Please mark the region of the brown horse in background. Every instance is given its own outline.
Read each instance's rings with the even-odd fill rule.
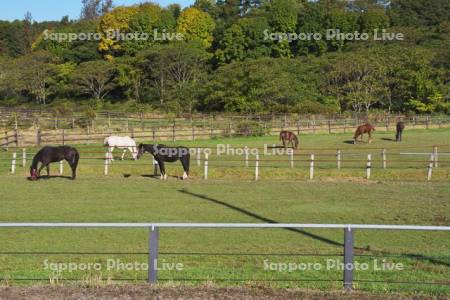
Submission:
[[[400,121],[396,124],[396,140],[397,142],[401,142],[402,140],[402,134],[405,127],[405,126],[404,122]]]
[[[361,137],[361,142],[363,139],[363,135],[367,132],[369,136],[368,141],[369,145],[372,141],[372,137],[371,135],[372,131],[375,131],[375,127],[368,123],[363,125],[358,126],[355,132],[354,137],[354,144],[356,144],[358,136],[359,137]]]
[[[289,131],[281,131],[279,135],[279,137],[282,142],[285,149],[286,149],[290,142],[294,149],[297,149],[299,142],[298,138],[293,132]]]

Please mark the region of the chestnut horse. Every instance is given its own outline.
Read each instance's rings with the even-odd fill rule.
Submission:
[[[396,140],[397,142],[401,142],[402,140],[402,134],[405,127],[405,126],[404,122],[400,121],[396,124]]]
[[[279,137],[282,142],[285,149],[286,149],[290,142],[294,149],[297,149],[299,142],[297,137],[293,132],[289,131],[281,131],[279,135]]]
[[[369,136],[368,141],[369,145],[372,141],[372,137],[371,135],[372,131],[375,131],[375,127],[368,123],[363,125],[358,126],[355,132],[353,140],[354,140],[354,144],[356,144],[358,136],[359,137],[361,137],[361,142],[363,139],[363,135],[367,132]]]

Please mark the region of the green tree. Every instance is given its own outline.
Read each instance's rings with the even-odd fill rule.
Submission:
[[[177,21],[177,32],[182,33],[186,41],[200,41],[205,48],[209,48],[211,45],[213,40],[213,36],[212,34],[215,27],[215,23],[211,16],[207,13],[200,10],[194,7],[186,9],[182,12]]]
[[[87,94],[93,98],[98,102],[104,98],[115,86],[114,80],[115,78],[115,67],[113,63],[107,61],[100,60],[96,61],[81,63],[73,74],[73,88],[83,94]]]

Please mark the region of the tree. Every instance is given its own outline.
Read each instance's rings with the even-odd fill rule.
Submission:
[[[137,100],[137,102],[141,102],[145,85],[145,81],[144,74],[142,70],[139,66],[141,62],[138,58],[134,58],[126,57],[126,58],[117,62],[117,81],[119,86],[125,88],[125,93],[129,99]]]
[[[95,19],[110,11],[112,9],[113,5],[113,0],[82,0],[82,7],[80,19],[88,20]]]
[[[383,65],[377,57],[351,53],[353,54],[339,56],[336,60],[331,62],[325,70],[327,74],[328,84],[327,89],[331,95],[335,96],[340,100],[342,109],[346,109],[350,107],[356,112],[367,112],[373,106],[386,96],[386,88],[381,81],[386,76],[386,71]]]
[[[138,8],[134,6],[132,7],[118,7],[114,9],[110,12],[102,16],[99,25],[99,31],[102,36],[101,40],[98,46],[99,51],[108,59],[112,59],[115,55],[116,56],[123,54],[122,44],[116,36],[111,36],[111,34],[116,32],[125,33],[129,32],[130,19],[138,13]]]
[[[449,21],[450,1],[446,0],[436,0],[432,1],[424,0],[392,0],[388,11],[392,24],[396,26],[434,26],[446,21]]]
[[[18,59],[16,66],[15,75],[17,79],[16,88],[19,92],[25,92],[32,96],[38,104],[46,104],[48,96],[53,93],[53,87],[55,71],[54,58],[50,53],[43,51],[38,51],[22,57]]]
[[[204,64],[208,56],[201,43],[197,41],[183,42],[176,42],[166,45],[162,45],[142,54],[144,56],[144,60],[141,64],[144,68],[143,72],[149,76],[148,80],[151,84],[153,89],[158,96],[160,105],[165,106],[174,104],[190,114],[192,114],[196,100],[192,93],[193,87],[199,82],[204,75]]]
[[[215,27],[215,23],[211,16],[207,13],[200,10],[194,7],[190,7],[192,8],[185,9],[180,15],[177,21],[177,32],[182,33],[186,41],[200,41],[205,48],[210,48],[213,40],[213,36],[212,34]]]
[[[82,93],[89,95],[98,101],[102,100],[114,87],[115,69],[114,65],[111,62],[100,60],[81,63],[73,74],[74,90],[81,90]]]
[[[274,32],[284,33],[286,34],[295,32],[297,25],[298,14],[299,8],[298,2],[294,0],[275,0],[270,2],[267,7],[268,11],[270,15],[269,22]],[[277,57],[292,57],[291,46],[288,41],[284,40],[280,42],[274,43],[272,47],[274,56]]]

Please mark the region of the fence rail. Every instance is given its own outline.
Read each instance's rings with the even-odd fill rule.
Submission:
[[[105,119],[103,114],[99,114],[98,118],[78,125],[74,118],[70,118],[63,124],[70,124],[66,126],[59,125],[64,118],[41,117],[52,119],[51,126],[28,120],[26,115],[22,117],[16,117],[16,121],[12,123],[8,122],[9,114],[0,112],[0,128],[8,129],[13,128],[17,134],[16,144],[25,145],[39,145],[43,143],[88,143],[103,142],[104,137],[111,135],[127,135],[137,139],[146,140],[192,140],[210,138],[219,136],[224,137],[258,135],[270,135],[277,134],[282,130],[289,130],[298,133],[349,133],[358,125],[367,122],[364,118],[342,119],[337,118],[333,119],[300,116],[246,116],[204,117],[192,120],[182,119],[171,120],[158,118],[148,119],[143,117],[136,119],[130,117],[115,119],[110,116]],[[403,117],[406,125],[411,128],[433,128],[450,127],[450,116],[417,116],[415,117]],[[387,131],[395,129],[397,116],[388,116],[370,121],[378,128],[382,128]]]
[[[344,229],[343,257],[344,261],[343,276],[343,288],[347,291],[353,290],[354,267],[354,230],[392,230],[425,231],[441,231],[446,232],[450,231],[450,226],[431,226],[409,225],[358,224],[312,224],[290,223],[0,223],[0,229],[23,228],[38,228],[42,229],[47,228],[148,228],[149,232],[148,243],[148,282],[155,283],[158,281],[158,273],[159,237],[159,229],[168,228],[176,229],[182,228],[239,229],[247,228],[260,229],[278,229],[282,228],[309,229]],[[443,282],[427,282],[427,284],[450,285],[449,283]],[[317,280],[311,279],[311,281],[327,281],[325,279]],[[231,278],[226,280],[232,281]],[[329,281],[335,281],[330,279]]]

